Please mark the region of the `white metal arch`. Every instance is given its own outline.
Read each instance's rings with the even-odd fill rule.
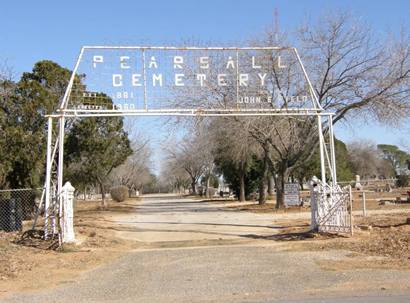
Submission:
[[[317,120],[321,169],[321,180],[325,185],[327,181],[327,168],[330,173],[329,178],[333,186],[337,184],[335,152],[333,126],[333,113],[324,111],[320,103],[296,48],[290,47],[179,47],[137,46],[85,46],[82,47],[75,65],[66,90],[58,109],[55,113],[46,116],[48,120],[47,151],[46,164],[45,193],[46,224],[45,231],[47,237],[49,227],[47,210],[52,203],[58,203],[61,212],[61,195],[63,183],[64,139],[64,131],[66,120],[78,117],[104,117],[127,116],[204,116],[208,117],[227,116],[315,116]],[[150,50],[175,51],[181,50],[188,51],[233,51],[237,53],[244,51],[279,51],[286,50],[292,52],[295,56],[306,81],[312,102],[312,108],[289,108],[285,109],[277,108],[187,108],[177,109],[173,108],[159,109],[150,109],[146,107],[142,109],[76,109],[70,108],[68,104],[76,75],[77,75],[82,58],[87,50],[138,50],[143,53]],[[55,201],[53,202],[52,178],[54,169],[57,170],[55,194]],[[58,136],[53,138],[53,119],[58,119]],[[326,134],[323,131],[323,123],[327,124]]]

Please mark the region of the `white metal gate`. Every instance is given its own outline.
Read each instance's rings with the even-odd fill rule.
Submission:
[[[311,224],[312,229],[322,232],[336,232],[353,233],[353,228],[351,194],[351,186],[341,187],[338,185],[331,185],[321,182],[320,180],[314,179],[311,184],[311,213],[312,217]]]

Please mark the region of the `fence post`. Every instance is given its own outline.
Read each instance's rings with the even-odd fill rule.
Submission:
[[[60,221],[61,226],[62,240],[63,243],[71,242],[75,242],[75,237],[73,223],[73,211],[74,193],[75,189],[70,182],[66,182],[62,189],[63,208],[62,221]]]
[[[312,179],[309,183],[310,191],[310,197],[311,217],[311,230],[316,231],[318,228],[318,213],[317,215],[318,209],[318,201],[319,195],[316,180]]]
[[[317,230],[318,226],[317,217],[317,201],[316,192],[315,194],[312,190],[311,192],[311,203],[310,201],[311,209],[311,230]]]
[[[363,190],[362,195],[362,202],[363,212],[363,216],[365,217],[367,216],[366,207],[366,194]]]

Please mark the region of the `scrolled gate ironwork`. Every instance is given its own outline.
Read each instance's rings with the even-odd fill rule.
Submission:
[[[353,226],[351,196],[351,186],[341,187],[338,185],[333,185],[324,183],[317,179],[311,181],[311,210],[312,216],[311,225],[312,229],[321,232],[346,233],[353,233]]]

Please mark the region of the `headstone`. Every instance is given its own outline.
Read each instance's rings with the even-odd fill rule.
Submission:
[[[392,193],[392,189],[390,184],[388,182],[385,187],[385,191],[390,193],[391,191]]]
[[[300,205],[300,199],[299,188],[299,184],[297,183],[285,183],[284,186],[284,202],[286,206],[296,206]]]
[[[362,190],[363,187],[360,182],[360,177],[361,176],[357,175],[355,177],[355,183],[354,188],[358,190]]]
[[[75,242],[75,236],[73,224],[74,214],[73,216],[73,211],[74,193],[75,189],[70,182],[66,182],[62,189],[63,206],[62,239],[63,243]]]

